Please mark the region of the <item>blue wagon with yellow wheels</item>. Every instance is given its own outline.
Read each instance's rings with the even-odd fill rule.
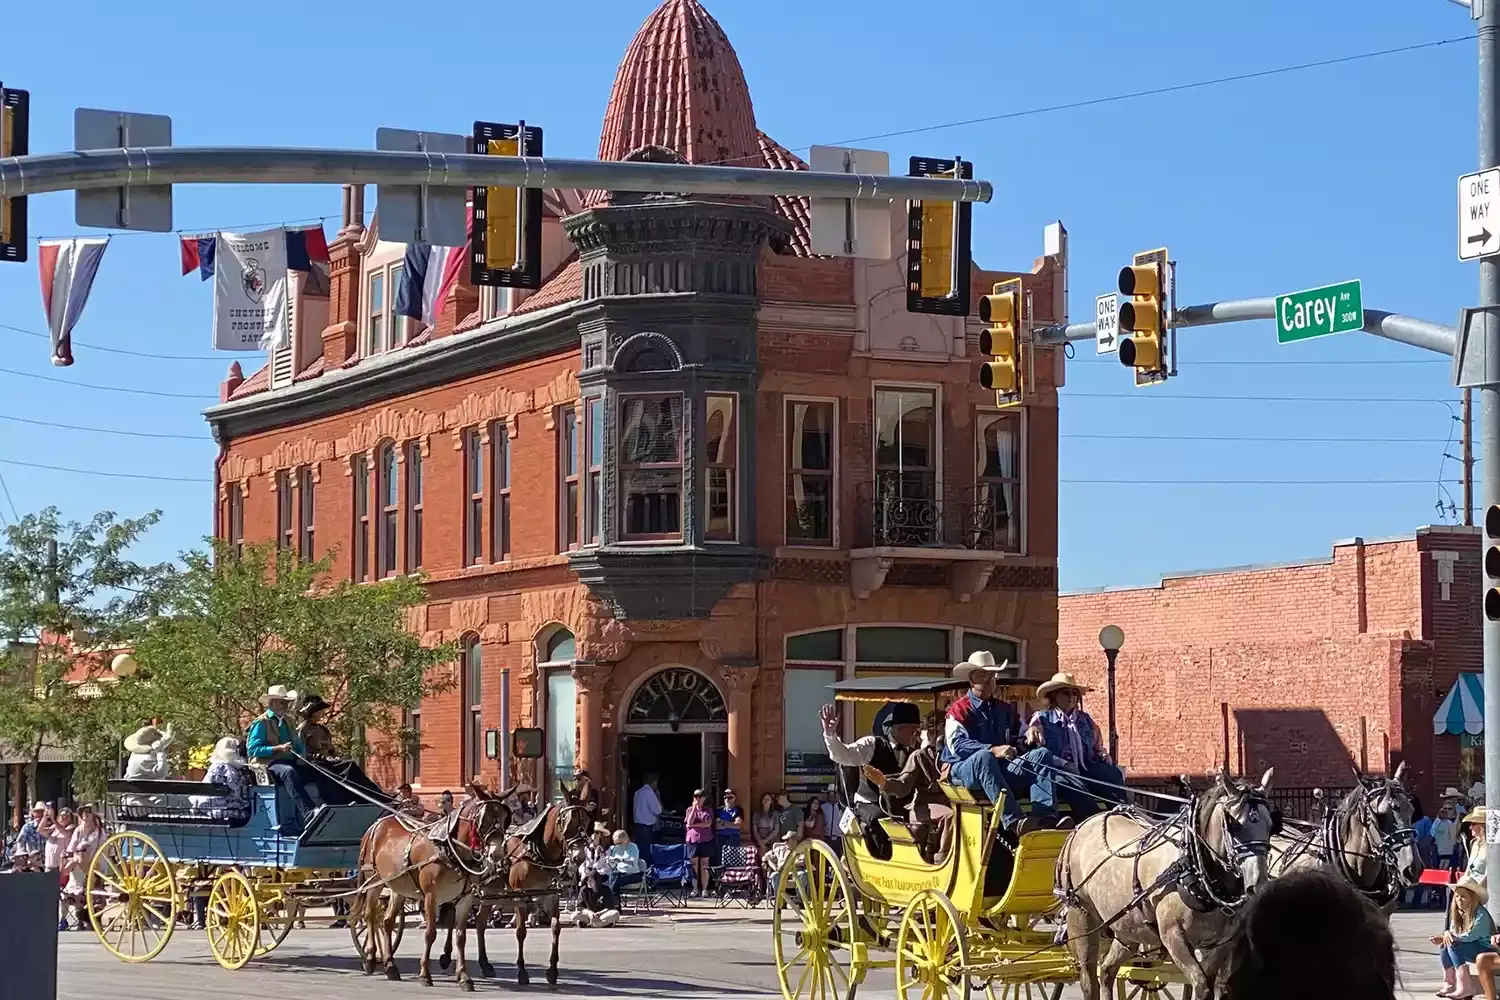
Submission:
[[[845,835],[841,858],[826,842],[811,840],[798,843],[779,868],[773,900],[773,951],[784,1000],[851,1000],[872,969],[892,969],[899,1000],[969,1000],[978,989],[990,1000],[1058,1000],[1065,985],[1078,980],[1076,963],[1057,932],[1061,901],[1054,892],[1056,862],[1069,835],[1067,830],[1035,830],[1016,839],[1002,829],[1003,802],[991,802],[981,794],[942,782],[952,825],[949,850],[934,859],[924,852],[903,816],[878,819],[890,847],[877,858],[865,836]],[[966,681],[917,677],[871,677],[832,684],[836,702],[905,702],[939,710],[968,688]],[[1179,996],[1184,980],[1174,967],[1145,957],[1123,968],[1116,989],[1120,1000]],[[1008,677],[1000,682],[997,698],[1024,703],[1034,698],[1036,681]]]
[[[309,908],[351,898],[357,886],[355,873],[362,834],[383,814],[379,806],[364,804],[318,807],[295,836],[283,831],[283,820],[291,808],[270,784],[254,786],[248,819],[238,823],[205,801],[231,794],[227,787],[199,782],[118,780],[108,782],[104,817],[114,832],[102,843],[90,865],[85,884],[87,910],[95,932],[106,949],[124,962],[142,963],[161,955],[181,921],[201,912],[212,956],[226,969],[236,970],[280,945]],[[348,924],[357,952],[363,954],[365,927],[352,913]],[[405,925],[404,914],[394,929],[397,941]]]

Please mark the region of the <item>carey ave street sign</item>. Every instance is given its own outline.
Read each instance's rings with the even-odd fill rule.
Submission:
[[[1118,352],[1118,323],[1117,298],[1114,293],[1096,297],[1096,353],[1101,355]]]
[[[1289,343],[1333,334],[1357,331],[1364,325],[1360,280],[1356,279],[1332,285],[1278,296],[1275,300],[1278,343]]]
[[[1500,253],[1500,167],[1460,176],[1458,182],[1458,256],[1460,260],[1472,260]]]

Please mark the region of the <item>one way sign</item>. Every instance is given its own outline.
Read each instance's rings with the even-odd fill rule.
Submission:
[[[1500,253],[1500,167],[1461,176],[1458,180],[1458,256],[1460,260],[1472,260],[1490,256]]]
[[[1096,353],[1101,355],[1118,352],[1118,328],[1117,299],[1113,293],[1096,297]]]

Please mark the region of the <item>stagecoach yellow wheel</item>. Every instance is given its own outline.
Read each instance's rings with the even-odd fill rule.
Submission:
[[[896,983],[898,1000],[970,1000],[971,988],[968,972],[969,954],[966,931],[958,913],[946,895],[934,889],[925,889],[912,898],[904,912],[897,936]]]
[[[863,943],[856,938],[856,899],[850,881],[830,848],[820,840],[803,841],[792,851],[778,872],[773,915],[773,948],[782,995],[787,1000],[851,1000],[866,972]]]
[[[283,943],[302,914],[302,906],[297,900],[287,897],[280,886],[260,887],[258,894],[260,921],[259,941],[255,957],[266,955]]]
[[[88,912],[95,932],[106,949],[117,958],[130,963],[146,962],[160,954],[171,938],[182,899],[171,866],[156,843],[144,834],[127,831],[111,835],[100,847],[91,863],[85,883]]]
[[[233,971],[243,968],[257,952],[261,923],[259,906],[254,888],[243,874],[231,870],[221,874],[212,887],[207,906],[207,934],[210,948],[215,958],[223,968]]]
[[[351,912],[347,919],[348,929],[357,954],[363,959],[366,955],[369,938],[363,911],[364,901],[362,897],[349,897]],[[403,900],[403,907],[392,929],[392,954],[399,948],[409,915],[414,912],[415,902],[410,900]],[[383,893],[381,899],[382,910],[389,902],[389,893]]]

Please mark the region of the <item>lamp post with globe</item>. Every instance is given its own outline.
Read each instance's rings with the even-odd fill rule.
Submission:
[[[1116,722],[1116,662],[1118,654],[1125,641],[1125,632],[1118,626],[1111,624],[1102,628],[1098,636],[1100,645],[1104,651],[1107,662],[1107,703],[1108,725],[1108,747],[1111,760],[1118,766],[1118,736]]]

